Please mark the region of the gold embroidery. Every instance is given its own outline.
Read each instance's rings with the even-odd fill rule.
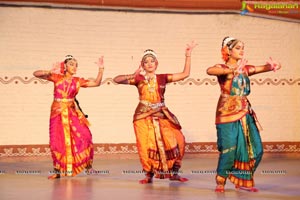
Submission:
[[[250,159],[253,159],[254,157],[253,149],[250,136],[249,133],[249,129],[246,119],[247,121],[246,117],[247,116],[243,117],[240,121],[243,129],[244,136],[246,141],[248,153]]]
[[[155,135],[156,137],[157,145],[159,152],[161,160],[161,162],[162,166],[161,166],[163,171],[168,171],[167,159],[166,157],[164,143],[163,143],[160,131],[160,127],[158,118],[157,117],[153,117],[152,119],[154,128]]]
[[[221,152],[224,154],[232,151],[236,149],[236,146],[234,146],[227,149],[225,149]]]
[[[61,116],[62,118],[62,122],[64,130],[65,141],[66,153],[66,170],[67,176],[71,176],[72,174],[72,168],[73,160],[71,144],[71,137],[69,121],[68,116],[69,112],[67,107],[63,109]]]

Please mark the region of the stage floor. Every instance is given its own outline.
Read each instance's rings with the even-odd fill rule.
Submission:
[[[209,156],[194,157],[188,156],[184,159],[181,171],[183,176],[189,178],[188,182],[183,183],[171,181],[167,179],[154,179],[153,184],[142,185],[137,182],[145,176],[140,171],[140,164],[138,159],[104,159],[96,158],[94,161],[94,168],[98,174],[88,175],[83,173],[75,177],[64,177],[60,179],[52,180],[48,180],[47,177],[52,170],[50,157],[36,160],[0,159],[0,200],[7,200],[25,199],[38,200],[57,200],[62,199],[66,200],[73,199],[79,200],[83,199],[88,200],[98,199],[107,200],[122,199],[139,200],[163,200],[174,199],[178,200],[182,199],[186,200],[195,199],[244,199],[300,199],[300,158],[275,157],[265,157],[262,162],[257,171],[255,177],[256,186],[260,191],[256,193],[236,190],[231,182],[227,181],[225,193],[220,194],[214,193],[215,183],[214,179],[215,175],[214,171],[217,164],[217,155]]]

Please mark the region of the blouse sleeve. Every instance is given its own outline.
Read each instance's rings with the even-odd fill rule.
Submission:
[[[88,87],[89,80],[83,78],[79,78],[80,87],[84,87],[84,88]]]
[[[255,74],[256,70],[255,66],[251,65],[247,65],[245,66],[248,76]]]
[[[51,75],[47,77],[47,80],[53,82],[57,82],[60,78],[61,80],[62,75],[56,74],[51,74]]]
[[[136,81],[137,83],[136,78],[137,77],[133,77],[127,80],[129,85],[136,85]]]
[[[145,80],[144,79],[144,76],[140,74],[136,76],[129,79],[128,80],[128,84],[137,86],[140,82],[141,81]]]
[[[165,78],[167,83],[168,83],[172,82],[173,76],[173,74],[165,74]]]

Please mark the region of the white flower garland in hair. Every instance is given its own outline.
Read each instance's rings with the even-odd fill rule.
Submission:
[[[228,43],[233,40],[237,40],[235,38],[229,37],[225,39],[223,43],[223,48],[225,45],[226,47]]]
[[[147,55],[151,55],[155,57],[156,59],[157,57],[156,53],[152,50],[147,50],[145,51],[144,52],[142,57],[143,57]]]
[[[65,60],[70,59],[72,59],[75,58],[71,55],[66,55],[64,59]]]

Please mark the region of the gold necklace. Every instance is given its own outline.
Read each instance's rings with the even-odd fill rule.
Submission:
[[[227,63],[226,64],[227,67],[228,65],[229,69],[237,69],[238,66],[237,65],[235,66],[231,65]]]
[[[64,98],[67,98],[69,89],[70,89],[72,82],[72,78],[67,78],[65,77],[63,81],[63,90],[62,94]]]
[[[146,75],[145,77],[148,88],[148,91],[152,93],[155,91],[156,83],[156,75],[155,75],[152,77],[151,78]],[[153,82],[152,83],[152,84],[149,83]]]

